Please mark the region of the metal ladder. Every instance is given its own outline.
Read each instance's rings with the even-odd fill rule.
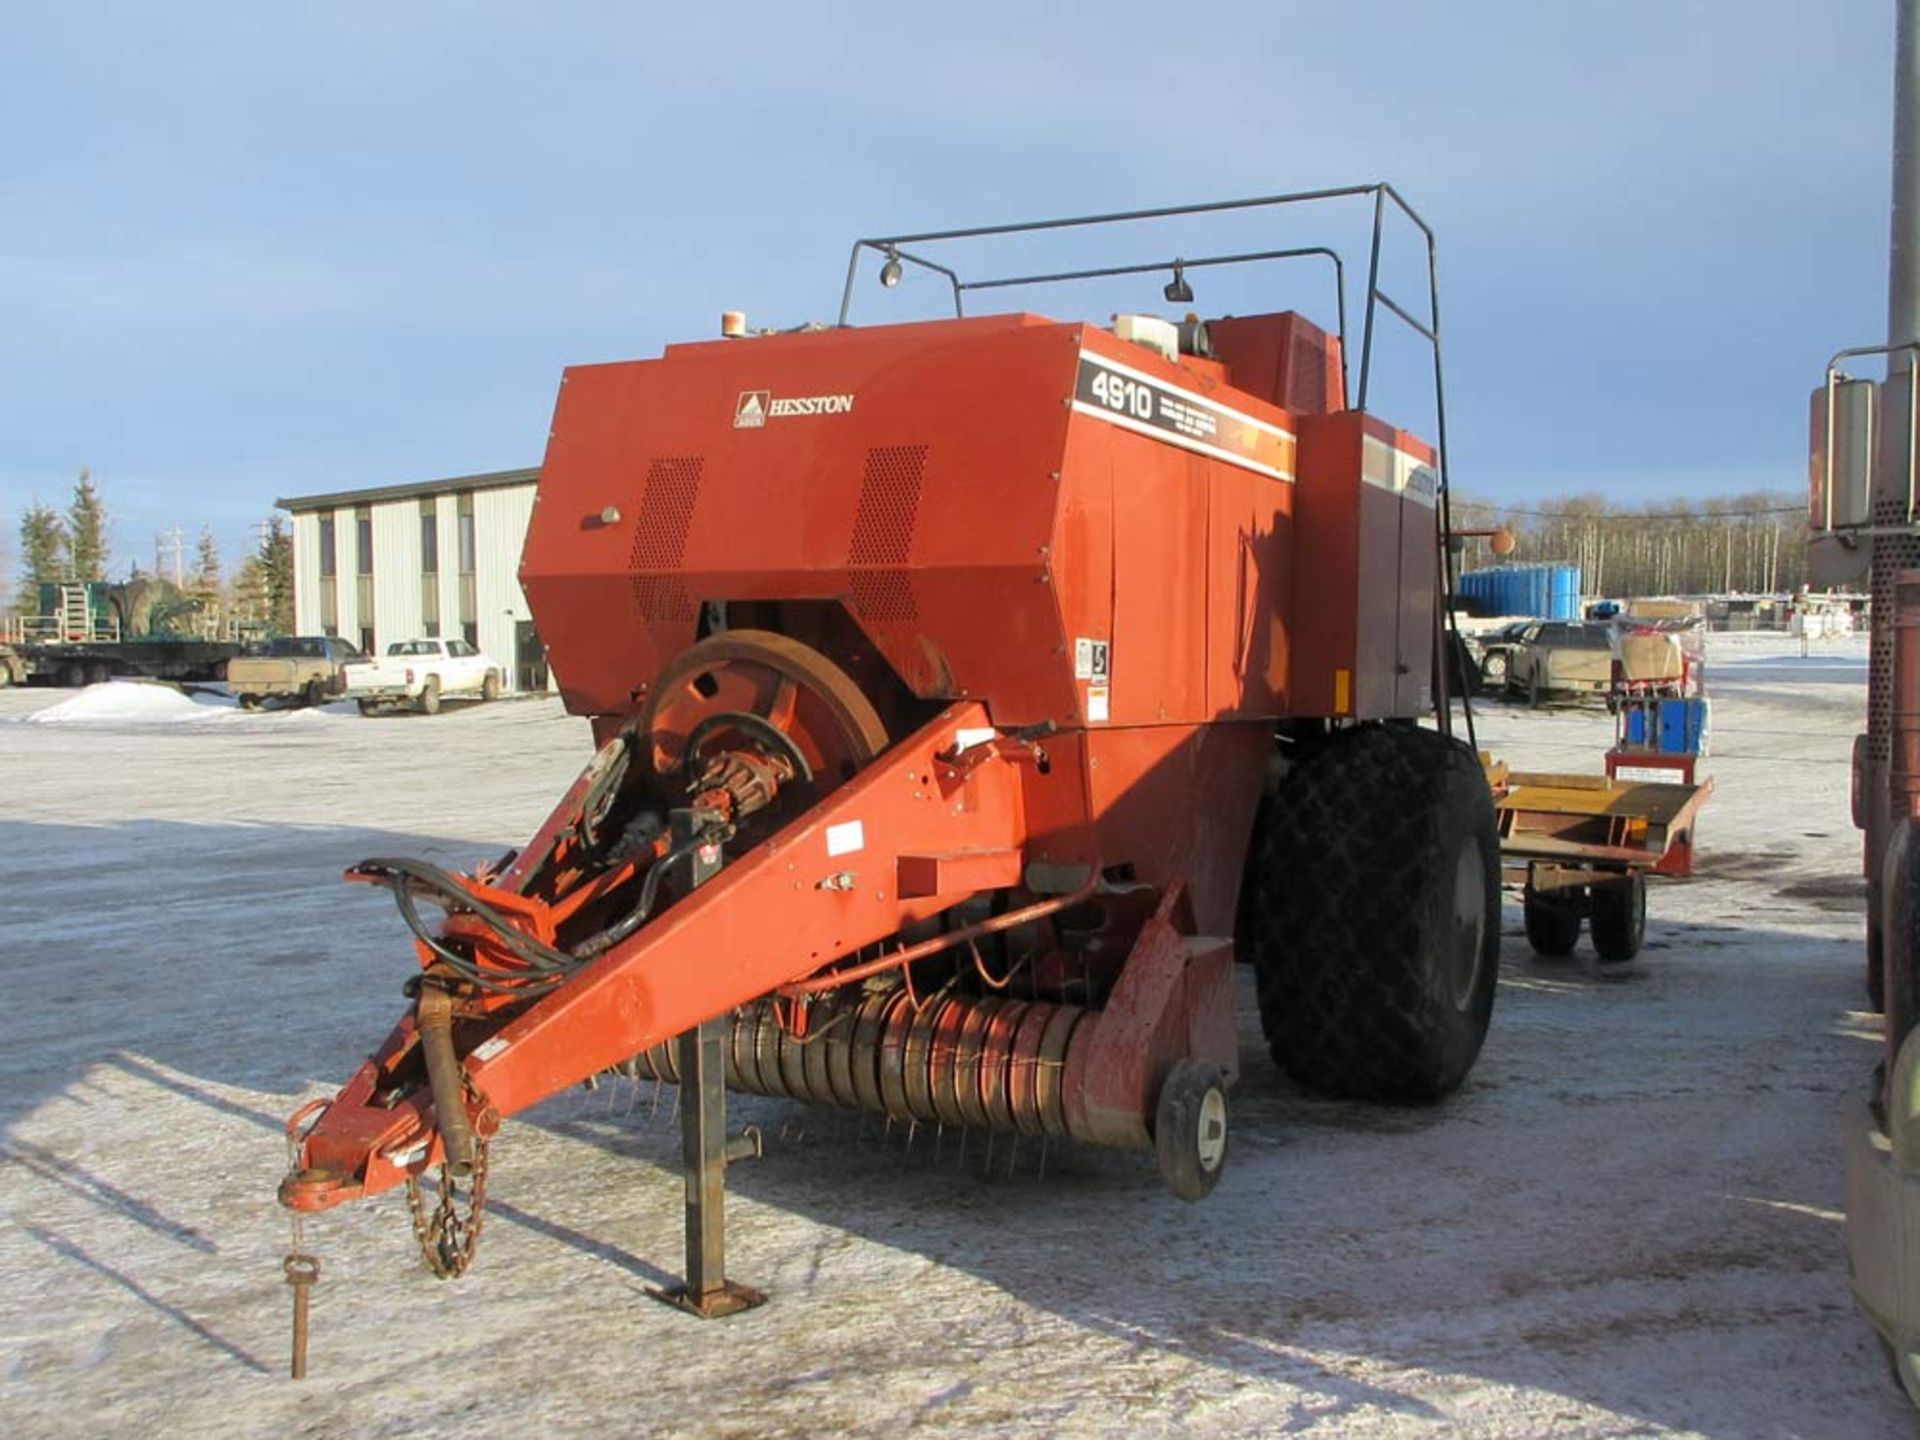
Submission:
[[[84,585],[61,585],[60,590],[60,611],[61,639],[70,642],[85,642],[94,638],[88,588]]]

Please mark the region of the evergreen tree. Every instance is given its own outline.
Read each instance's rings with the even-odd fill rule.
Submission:
[[[68,555],[68,536],[62,517],[51,507],[37,501],[23,512],[19,532],[19,586],[16,605],[23,614],[36,615],[40,612],[40,585],[59,582],[65,577]]]
[[[292,634],[295,628],[293,538],[278,514],[270,516],[258,557],[262,568],[269,626],[276,634]]]
[[[236,618],[246,625],[264,625],[270,609],[268,598],[265,567],[259,553],[249,554],[239,567],[233,582],[233,601]]]
[[[105,579],[109,555],[106,534],[107,515],[104,503],[93,484],[89,470],[83,468],[76,483],[67,515],[67,549],[73,579],[77,581],[99,581]]]
[[[196,595],[211,599],[218,599],[222,586],[222,567],[216,542],[210,527],[203,525],[198,542],[195,568],[189,588]]]

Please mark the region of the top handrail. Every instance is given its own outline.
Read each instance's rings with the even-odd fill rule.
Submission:
[[[1376,315],[1383,309],[1424,338],[1432,353],[1440,556],[1438,564],[1443,597],[1452,593],[1455,579],[1450,498],[1450,478],[1435,234],[1431,227],[1388,181],[1207,202],[860,238],[851,247],[837,325],[849,326],[862,252],[880,253],[888,265],[913,264],[945,275],[952,288],[956,315],[963,315],[966,291],[1198,265],[1202,261],[1188,260],[1041,275],[964,280],[956,270],[903,247],[1159,220],[1371,197],[1373,203],[1358,389],[1353,406],[1366,411],[1370,392]],[[1428,290],[1425,320],[1382,290],[1380,283],[1382,242],[1388,203],[1422,235],[1426,249]],[[1300,254],[1330,253],[1336,268],[1342,369],[1342,402],[1346,403],[1346,354],[1345,271],[1337,253],[1310,246]],[[1441,681],[1435,707],[1443,730],[1451,726],[1445,683],[1449,667],[1436,634],[1435,664]],[[1257,251],[1236,256],[1204,257],[1209,263],[1242,263],[1295,257],[1292,251]],[[1470,708],[1466,722],[1470,738],[1473,732]]]

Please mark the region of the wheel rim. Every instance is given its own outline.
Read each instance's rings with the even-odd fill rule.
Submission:
[[[1457,858],[1453,887],[1450,947],[1447,959],[1450,998],[1455,1009],[1463,1012],[1471,1009],[1482,963],[1482,952],[1488,918],[1486,914],[1484,860],[1479,837],[1468,837]]]
[[[752,716],[772,725],[795,743],[813,772],[815,797],[828,792],[866,766],[888,744],[884,726],[865,695],[845,672],[810,647],[771,632],[742,631],[719,635],[697,644],[668,665],[651,689],[639,722],[648,761],[655,775],[668,776],[682,763],[688,738],[704,719],[729,712]]]
[[[1227,1140],[1227,1115],[1224,1094],[1216,1087],[1209,1087],[1205,1092],[1200,1103],[1196,1120],[1196,1154],[1202,1171],[1209,1174],[1218,1170],[1224,1159]]]

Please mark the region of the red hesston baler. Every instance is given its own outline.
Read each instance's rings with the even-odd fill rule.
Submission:
[[[417,941],[416,1004],[334,1100],[295,1117],[299,1156],[281,1199],[308,1212],[414,1180],[440,1161],[446,1205],[422,1227],[430,1264],[446,1274],[466,1263],[452,1187],[474,1173],[501,1118],[608,1070],[683,1082],[687,1092],[691,1307],[729,1309],[716,1225],[726,1141],[720,1086],[871,1111],[903,1122],[985,1128],[1151,1151],[1176,1194],[1198,1199],[1220,1174],[1236,1055],[1232,962],[1256,966],[1263,1025],[1281,1066],[1319,1091],[1391,1100],[1433,1099],[1460,1084],[1485,1035],[1497,974],[1499,842],[1482,768],[1436,696],[1436,584],[1445,571],[1444,469],[1430,445],[1370,415],[1348,401],[1343,341],[1290,312],[1182,324],[1124,316],[1113,330],[1019,314],[853,329],[840,328],[669,346],[659,360],[571,368],[563,382],[520,574],[569,710],[592,717],[599,751],[532,840],[495,868],[458,876],[412,860],[368,860],[352,876],[391,886]],[[1043,278],[1174,270],[1169,299],[1187,299],[1184,272],[1211,264],[1332,252],[1279,250]],[[891,277],[924,259],[907,248],[989,231],[860,242]],[[1384,186],[1202,209],[1356,197],[1395,214],[1425,226]],[[1370,273],[1365,316],[1408,313],[1384,296]],[[1190,211],[1154,211],[1029,227],[1153,220]]]

